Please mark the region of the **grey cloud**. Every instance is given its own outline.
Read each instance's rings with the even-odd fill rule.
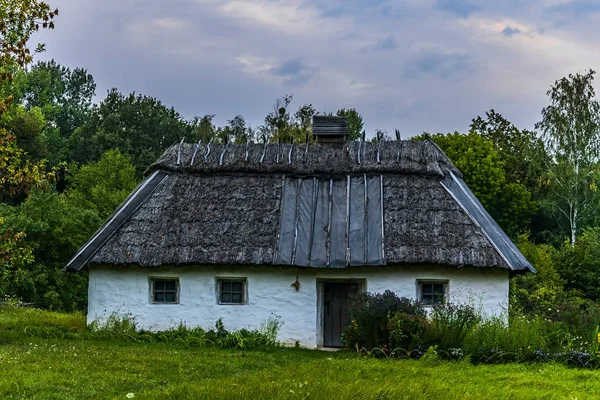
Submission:
[[[445,53],[437,51],[433,51],[420,54],[412,61],[407,64],[403,74],[405,78],[415,78],[424,74],[428,74],[436,76],[442,79],[456,78],[471,74],[475,68],[474,62],[469,54],[465,53]]]
[[[378,41],[375,47],[386,50],[391,50],[397,48],[399,45],[393,35],[389,35],[384,38]]]
[[[157,0],[136,1],[51,0],[61,10],[56,30],[39,34],[32,41],[46,43],[48,52],[41,57],[55,59],[66,66],[87,68],[98,83],[98,102],[109,88],[155,96],[187,117],[215,112],[218,125],[238,114],[243,115],[249,124],[258,125],[272,108],[275,99],[285,94],[294,94],[293,108],[308,102],[323,111],[354,107],[362,113],[368,135],[377,127],[392,132],[395,127],[407,133],[467,130],[471,118],[493,107],[519,126],[529,128],[535,123],[544,104],[546,87],[559,77],[554,75],[566,67],[584,70],[594,57],[546,64],[525,56],[512,46],[499,47],[479,39],[477,35],[487,34],[474,24],[457,23],[457,19],[480,16],[492,22],[513,19],[533,25],[538,33],[545,27],[550,28],[558,13],[535,10],[523,0],[511,0],[484,4],[483,0],[435,0],[431,1],[353,0],[340,6],[324,0],[298,0],[300,11],[310,11],[298,30],[281,28],[280,17],[294,22],[298,17],[288,3],[265,0],[238,0],[239,13],[223,12],[227,0],[166,2]],[[595,26],[590,19],[579,19],[568,28],[582,44],[591,43]],[[540,74],[534,79],[514,80],[540,65]],[[281,15],[265,12],[282,5],[292,10]],[[88,23],[102,14],[103,23],[91,30]],[[588,34],[579,34],[574,24],[587,26]],[[182,22],[171,29],[155,22]],[[494,63],[495,68],[485,68],[486,63]]]
[[[514,35],[517,35],[522,33],[520,29],[516,28],[513,28],[509,26],[506,26],[502,32],[502,34],[506,36],[511,37]]]
[[[363,52],[382,50],[393,50],[399,47],[401,45],[397,41],[394,36],[390,34],[380,39],[375,43],[364,47],[360,50]]]
[[[481,9],[479,6],[468,0],[437,0],[437,7],[445,11],[453,13],[461,17],[465,18],[477,11]]]
[[[293,59],[282,63],[272,68],[271,68],[270,72],[275,75],[286,78],[289,82],[299,84],[305,83],[314,74],[314,70],[308,66],[300,59]]]

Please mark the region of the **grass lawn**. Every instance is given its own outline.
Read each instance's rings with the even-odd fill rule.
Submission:
[[[47,339],[29,336],[37,327],[60,326],[74,332],[84,329],[83,317],[30,310],[0,309],[0,399],[59,399],[108,398],[125,399],[132,392],[135,399],[173,398],[246,399],[280,398],[287,399],[416,399],[600,399],[600,371],[581,370],[550,364],[472,366],[466,362],[455,363],[432,360],[426,361],[359,359],[351,352],[326,352],[279,348],[265,352],[177,347],[173,345],[73,339]]]

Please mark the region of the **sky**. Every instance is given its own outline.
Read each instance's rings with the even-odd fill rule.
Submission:
[[[493,108],[520,128],[532,129],[547,101],[546,93],[555,80],[572,73],[598,68],[600,64],[600,1],[594,0],[392,0],[47,0],[51,6],[60,8],[55,30],[38,33],[32,40],[45,43],[47,50],[39,59],[53,59],[65,66],[86,68],[95,78],[97,85],[96,101],[101,101],[110,88],[152,96],[173,107],[187,118],[214,113],[219,126],[240,113],[253,128],[263,123],[265,115],[272,110],[276,99],[286,94],[293,94],[292,111],[309,102],[322,112],[333,112],[340,108],[356,108],[363,116],[368,136],[377,128],[393,133],[396,128],[406,137],[425,132],[466,132],[472,119]]]

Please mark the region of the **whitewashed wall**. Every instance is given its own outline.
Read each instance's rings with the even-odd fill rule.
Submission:
[[[320,342],[320,307],[318,303],[318,282],[324,279],[347,279],[364,280],[366,290],[370,292],[380,292],[390,290],[402,297],[417,298],[417,279],[447,279],[449,283],[449,301],[453,303],[470,303],[488,315],[498,315],[505,311],[508,303],[509,277],[508,271],[495,269],[466,269],[431,267],[385,267],[381,268],[365,267],[336,270],[280,268],[242,268],[210,267],[158,269],[95,266],[90,268],[89,277],[88,323],[105,317],[116,311],[120,313],[132,313],[141,328],[161,330],[183,322],[189,326],[212,327],[218,318],[222,318],[226,329],[257,328],[272,314],[280,316],[283,323],[278,339],[287,344],[299,344],[306,347],[316,347]],[[247,305],[221,305],[217,304],[216,278],[243,277],[247,279]],[[149,282],[151,277],[167,277],[180,278],[180,304],[151,304]],[[290,284],[296,280],[297,275],[301,289],[297,291]]]

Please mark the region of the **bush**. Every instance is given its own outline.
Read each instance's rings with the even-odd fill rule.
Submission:
[[[546,352],[548,348],[547,335],[552,330],[548,322],[538,317],[526,317],[522,315],[513,315],[507,321],[501,317],[491,318],[483,320],[469,332],[464,341],[464,349],[466,353],[471,355],[471,360],[474,364],[485,363],[501,363],[514,361],[529,362],[547,359]]]
[[[462,348],[465,338],[472,330],[481,319],[473,307],[466,305],[447,304],[443,305],[435,306],[430,317],[431,321],[431,326],[428,333],[428,341],[437,345],[440,356],[454,359],[458,358],[458,354],[463,352],[456,350]]]
[[[380,348],[389,347],[390,334],[388,318],[398,313],[402,313],[410,315],[417,315],[426,316],[425,312],[422,306],[416,301],[406,298],[401,298],[389,290],[382,294],[364,293],[358,293],[350,296],[349,301],[351,320],[351,324],[344,329],[342,341],[345,347],[352,348],[358,347],[370,350],[378,347]]]
[[[389,334],[389,348],[394,351],[403,350],[405,354],[410,355],[415,351],[414,357],[421,352],[419,346],[424,345],[427,334],[430,328],[428,320],[422,315],[414,314],[410,314],[403,312],[396,312],[390,316],[388,324]]]

